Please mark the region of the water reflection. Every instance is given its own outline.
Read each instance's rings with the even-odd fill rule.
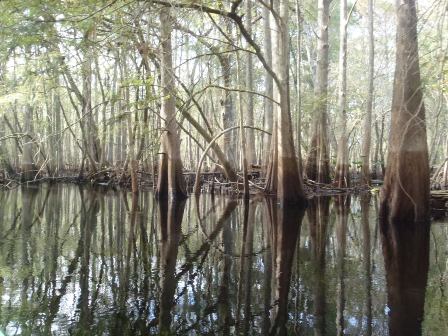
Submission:
[[[159,329],[161,333],[167,333],[170,331],[171,319],[171,310],[175,303],[175,292],[178,284],[178,280],[176,276],[176,263],[178,254],[178,250],[181,234],[181,226],[185,203],[184,201],[175,201],[161,200],[158,204],[159,218],[159,222],[161,234],[160,249],[160,274],[161,278],[160,283],[161,292],[160,297],[159,318]]]
[[[444,297],[448,276],[446,261],[448,226],[442,223],[432,225],[430,238],[428,227],[398,226],[378,226],[376,199],[370,196],[356,197],[314,198],[306,209],[299,207],[282,207],[269,199],[254,199],[246,202],[217,197],[192,198],[184,202],[155,201],[151,193],[132,194],[79,188],[72,186],[45,186],[0,193],[0,331],[9,335],[144,335],[152,334],[275,335],[397,335],[445,335],[448,330],[444,322],[448,316],[448,306]],[[432,261],[428,267],[429,252]]]
[[[274,268],[271,287],[274,291],[275,306],[272,312],[272,318],[273,322],[269,335],[287,335],[286,325],[288,314],[288,302],[292,269],[292,264],[295,252],[296,245],[300,232],[301,224],[304,214],[305,207],[282,207],[278,205],[271,199],[267,199],[266,203],[269,215],[269,220],[271,236],[271,251]]]
[[[347,237],[347,227],[350,208],[350,195],[343,195],[341,196],[336,196],[335,200],[334,200],[336,216],[336,242],[337,240],[336,255],[337,281],[337,298],[336,302],[337,310],[336,323],[337,331],[337,335],[344,335],[345,322],[344,315],[346,297],[345,296],[345,285],[346,269],[345,264]],[[365,239],[363,244],[366,244]]]
[[[365,287],[366,298],[365,299],[365,321],[366,319],[365,335],[368,336],[372,335],[372,324],[373,320],[372,311],[372,272],[371,251],[372,247],[371,238],[371,231],[369,217],[369,211],[371,198],[371,194],[366,194],[361,196],[360,200],[361,210],[361,223],[362,227],[363,247],[363,256]],[[377,209],[376,205],[374,209]]]
[[[315,336],[326,335],[326,260],[326,253],[328,233],[329,211],[330,199],[325,197],[326,198],[315,198],[311,201],[307,212],[311,242],[312,262],[313,267],[314,289],[313,293],[314,309],[314,320]]]
[[[429,265],[429,223],[421,222],[411,222],[407,223],[395,222],[381,222],[381,235],[386,272],[389,314],[389,331],[391,336],[406,335],[412,336],[422,335],[422,323],[424,315],[425,295],[427,283],[427,277]]]

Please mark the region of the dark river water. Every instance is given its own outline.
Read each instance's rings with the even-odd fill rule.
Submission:
[[[448,302],[446,296],[448,288],[448,221],[433,222],[429,229],[409,226],[387,229],[378,223],[377,195],[312,199],[306,209],[281,207],[264,198],[244,202],[205,195],[198,200],[191,198],[181,204],[156,202],[152,193],[141,193],[134,198],[130,193],[98,190],[63,185],[45,186],[0,192],[0,335],[245,335],[448,335]]]

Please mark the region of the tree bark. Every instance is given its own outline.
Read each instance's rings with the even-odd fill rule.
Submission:
[[[294,146],[292,132],[292,124],[290,107],[289,76],[289,40],[287,23],[288,21],[288,2],[285,0],[280,0],[275,2],[274,8],[279,16],[270,18],[273,46],[272,51],[273,69],[278,79],[275,87],[274,96],[274,100],[281,103],[274,107],[274,122],[273,137],[271,145],[270,162],[268,170],[267,179],[266,191],[271,194],[276,195],[278,199],[287,202],[303,202],[305,198],[302,179],[299,173]]]
[[[249,200],[250,195],[248,177],[248,163],[252,162],[248,160],[248,155],[249,152],[246,139],[246,133],[244,127],[243,108],[242,95],[241,91],[238,91],[239,113],[239,117],[240,121],[239,123],[241,151],[242,167],[243,174],[244,198]],[[241,81],[239,74],[241,69],[240,64],[240,58],[237,53],[237,81],[239,85]],[[254,133],[250,130],[252,135]],[[238,187],[240,186],[238,183]]]
[[[367,107],[364,122],[363,132],[362,157],[361,182],[364,184],[371,185],[370,170],[370,162],[371,140],[371,131],[372,117],[373,101],[374,79],[374,46],[373,23],[373,0],[368,0],[368,19],[369,41],[369,46],[368,50],[369,56],[369,73],[368,86]]]
[[[320,183],[330,183],[328,146],[327,125],[327,105],[328,73],[329,45],[328,37],[329,17],[329,0],[318,0],[318,23],[319,29],[317,47],[317,67],[316,71],[315,102],[313,126],[311,141],[306,166],[306,177]]]
[[[180,140],[176,118],[175,103],[173,93],[175,89],[174,82],[171,35],[172,27],[172,20],[170,16],[170,11],[168,7],[163,7],[160,9],[161,45],[162,52],[161,59],[161,80],[162,92],[161,115],[164,127],[164,131],[162,137],[162,154],[160,158],[157,188],[157,196],[160,198],[170,197],[177,198],[182,198],[186,196],[185,182],[183,176],[183,168],[180,153]]]
[[[247,99],[246,120],[248,126],[254,126],[254,101],[252,92],[254,91],[253,74],[253,58],[251,53],[247,53],[246,74],[246,89],[250,91],[247,95]],[[256,159],[255,140],[255,135],[253,130],[249,129],[247,131],[247,150],[246,155],[249,168],[258,161]],[[245,8],[248,33],[252,36],[252,0],[247,0],[246,3],[246,8]]]
[[[93,42],[94,44],[96,34],[95,27],[90,27],[85,34],[84,39],[84,57],[82,65],[82,117],[85,121],[86,138],[87,142],[85,145],[89,155],[88,155],[91,171],[95,174],[98,168],[97,165],[100,158],[100,147],[98,135],[98,130],[94,118],[94,112],[92,109],[92,83],[93,73],[92,69],[93,53]]]
[[[59,90],[59,74],[56,74],[56,86],[53,92],[53,110],[55,123],[56,149],[56,154],[57,174],[61,176],[61,172],[65,170],[64,163],[64,148],[63,144],[64,140],[64,135],[62,131],[61,106],[61,102]]]
[[[380,216],[382,220],[392,223],[397,222],[426,221],[429,217],[429,170],[425,120],[425,111],[423,101],[420,76],[417,34],[417,21],[415,0],[400,0],[397,4],[397,17],[398,23],[396,45],[396,63],[393,93],[391,125],[386,173],[381,196]]]
[[[28,181],[34,179],[36,174],[37,170],[34,160],[33,149],[32,126],[33,122],[33,109],[28,103],[25,107],[24,132],[29,135],[25,139],[23,145],[22,168],[22,181]]]
[[[338,188],[350,186],[349,166],[348,149],[347,124],[346,103],[347,71],[347,0],[340,0],[340,35],[339,58],[339,87],[338,98],[339,120],[338,130],[340,131],[339,136],[337,152],[335,179],[334,183]]]
[[[264,50],[266,61],[269,67],[272,67],[272,42],[270,24],[270,13],[268,8],[264,7],[263,11],[264,23]],[[272,134],[273,126],[273,100],[265,98],[264,101],[264,129]],[[270,73],[267,70],[265,73],[265,97],[273,97],[273,79]],[[262,146],[264,152],[269,151],[271,144],[271,138],[267,133],[263,137],[263,148]],[[266,156],[265,162],[266,168],[270,156]]]

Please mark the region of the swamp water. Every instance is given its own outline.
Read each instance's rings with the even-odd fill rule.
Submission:
[[[448,335],[448,303],[445,296],[448,288],[448,222],[433,222],[429,234],[408,228],[400,235],[395,231],[384,234],[377,220],[377,200],[375,196],[322,198],[311,200],[307,209],[281,208],[265,199],[251,200],[249,204],[220,197],[202,196],[198,201],[193,197],[180,204],[156,203],[152,193],[141,193],[134,199],[130,193],[102,191],[68,185],[44,186],[0,192],[0,335],[147,335],[151,334],[196,335],[246,334],[329,335]]]

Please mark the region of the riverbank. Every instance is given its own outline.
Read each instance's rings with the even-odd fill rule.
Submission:
[[[69,172],[64,176],[42,176],[30,181],[20,181],[20,174],[13,177],[6,178],[5,175],[0,176],[0,189],[15,189],[25,184],[54,183],[64,183],[89,186],[115,190],[131,190],[131,179],[130,175],[110,169],[101,171],[94,174],[81,176],[75,172]],[[307,198],[323,196],[331,196],[345,194],[361,194],[367,192],[371,192],[375,193],[379,191],[382,184],[382,180],[372,180],[372,186],[360,185],[354,177],[353,186],[348,188],[339,188],[329,184],[316,183],[316,182],[308,179],[304,179],[304,186]],[[223,174],[216,172],[204,172],[200,174],[201,182],[201,194],[215,194],[231,196],[238,198],[243,196],[241,188],[243,184],[242,181],[237,183],[226,180]],[[448,190],[431,190],[431,210],[433,218],[441,218],[448,217]],[[138,176],[139,190],[144,191],[153,191],[158,177],[144,171],[139,171]],[[250,193],[252,197],[259,196],[264,194],[265,179],[257,173],[249,175],[250,185]],[[196,172],[184,172],[184,176],[186,183],[188,193],[193,195],[193,190]]]

